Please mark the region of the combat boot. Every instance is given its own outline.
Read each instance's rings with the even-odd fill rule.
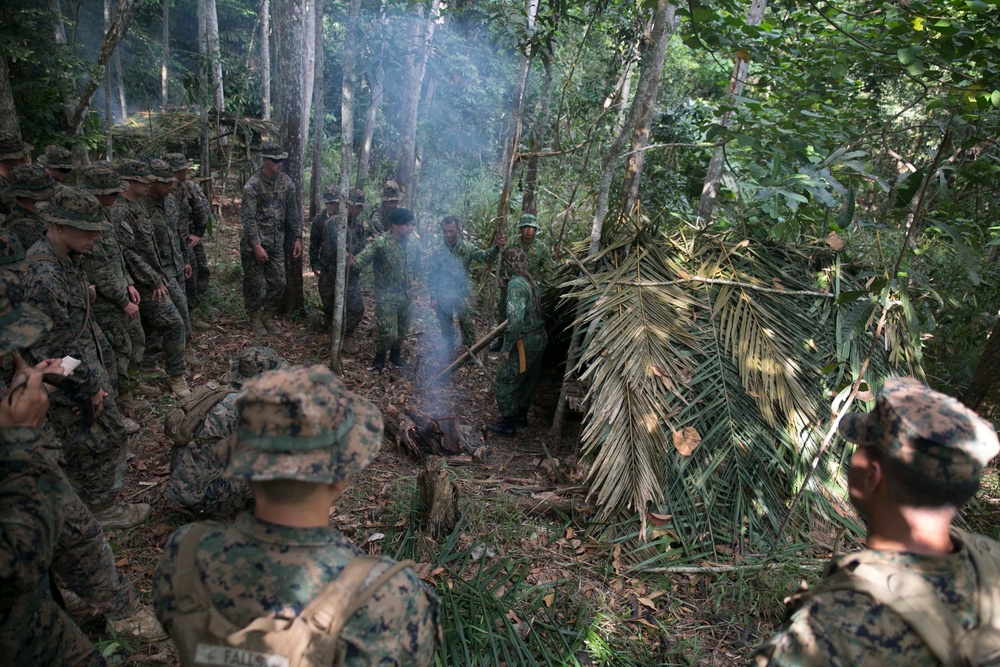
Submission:
[[[120,619],[108,619],[108,626],[114,636],[130,638],[149,643],[166,640],[168,636],[156,618],[152,609],[148,605],[139,604],[136,611]]]
[[[281,333],[281,329],[277,322],[274,320],[273,316],[264,316],[262,320],[263,325],[267,333],[273,335]]]
[[[263,323],[260,312],[249,314],[249,325],[251,330],[254,335],[262,336],[266,336],[268,332]]]
[[[515,426],[528,426],[528,410],[524,410],[514,414],[512,418]]]
[[[488,348],[490,352],[498,352],[502,351],[505,339],[505,335],[501,335],[492,342]]]
[[[343,338],[341,349],[344,354],[353,355],[358,353],[359,349],[358,343],[352,333]]]
[[[191,391],[187,384],[184,376],[182,375],[172,377],[168,378],[169,387],[176,397],[182,400],[191,397]]]
[[[401,355],[401,351],[399,347],[390,349],[389,360],[395,367],[404,368],[408,366],[408,363],[402,359]]]
[[[137,503],[135,504],[121,504],[94,511],[93,514],[104,530],[131,528],[145,520],[151,514],[151,506],[146,503]]]
[[[384,369],[386,356],[385,352],[377,352],[372,362],[370,369],[376,372],[380,372]]]
[[[138,422],[126,417],[123,417],[123,424],[126,435],[131,435],[137,433],[141,428]]]
[[[509,417],[502,417],[500,421],[487,424],[487,428],[491,431],[496,433],[501,436],[512,437],[516,435],[516,425],[513,418]]]
[[[149,408],[149,402],[135,397],[131,392],[120,394],[116,401],[119,408],[128,411],[134,411]]]

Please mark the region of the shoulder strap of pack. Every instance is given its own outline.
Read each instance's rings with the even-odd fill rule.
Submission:
[[[353,615],[371,599],[375,592],[397,573],[403,569],[412,565],[413,561],[406,561],[394,564],[381,574],[363,590],[360,590],[365,580],[381,560],[377,558],[361,556],[352,560],[344,569],[337,579],[327,585],[312,603],[305,608],[300,616],[325,633],[332,635],[339,634],[342,627]]]
[[[978,601],[978,627],[989,626],[1000,630],[1000,568],[997,563],[1000,558],[1000,545],[992,540],[957,528],[952,528],[951,536],[966,546],[976,571],[978,585],[977,589]]]
[[[178,549],[177,568],[173,576],[172,583],[176,603],[179,611],[186,614],[199,609],[210,609],[212,605],[209,594],[201,580],[195,560],[197,545],[209,526],[203,523],[194,523],[182,538]]]

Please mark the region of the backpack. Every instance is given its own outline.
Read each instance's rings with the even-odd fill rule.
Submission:
[[[220,387],[210,384],[195,389],[191,396],[167,413],[164,423],[165,434],[177,445],[186,445],[192,441],[197,430],[216,403],[234,390],[228,387]]]
[[[799,609],[810,597],[822,592],[848,590],[868,595],[876,602],[885,605],[895,613],[918,635],[938,661],[946,667],[974,667],[978,665],[1000,665],[1000,545],[996,541],[952,527],[951,537],[968,549],[977,577],[978,626],[966,631],[953,614],[946,608],[933,588],[926,580],[902,567],[878,562],[869,552],[860,552],[852,557],[851,565],[820,581],[816,587],[792,597],[791,610]]]
[[[341,667],[344,663],[347,644],[339,639],[344,624],[390,579],[403,569],[414,565],[413,561],[399,562],[385,571],[362,591],[363,583],[380,559],[361,555],[351,560],[338,577],[326,585],[296,618],[290,620],[269,616],[257,618],[242,629],[228,621],[214,606],[195,563],[196,546],[209,524],[194,524],[179,544],[177,569],[172,579],[177,615],[174,620],[171,634],[178,647],[182,667],[200,667],[212,665],[259,665],[263,667]]]

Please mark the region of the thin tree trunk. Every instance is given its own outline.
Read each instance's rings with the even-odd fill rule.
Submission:
[[[304,43],[304,62],[303,79],[301,85],[303,99],[302,110],[303,108],[302,134],[306,144],[310,136],[311,110],[313,99],[313,90],[315,83],[315,56],[316,7],[319,0],[309,0],[307,10]]]
[[[536,199],[538,170],[540,159],[539,153],[544,144],[547,132],[550,98],[550,92],[553,74],[551,54],[547,54],[543,59],[544,74],[536,118],[533,126],[529,143],[530,156],[525,169],[524,188],[522,200],[522,211],[535,213],[537,209]]]
[[[271,115],[271,69],[270,46],[270,0],[262,0],[261,41],[261,57],[262,119],[270,121]]]
[[[161,73],[161,111],[165,111],[168,104],[168,74],[170,49],[169,45],[170,35],[169,25],[170,9],[170,4],[171,0],[163,0],[162,50]]]
[[[209,57],[210,69],[213,93],[213,102],[215,110],[216,129],[219,145],[225,147],[228,142],[226,135],[222,131],[220,115],[225,111],[225,99],[219,33],[217,9],[216,0],[206,0],[205,31],[207,52]]]
[[[658,0],[648,46],[641,64],[642,68],[634,102],[638,107],[633,115],[631,150],[626,161],[623,185],[623,205],[622,210],[625,215],[631,214],[637,205],[639,188],[641,182],[644,163],[645,149],[649,142],[649,135],[660,82],[667,45],[674,31],[674,19],[676,8],[669,0]]]
[[[60,68],[57,76],[67,127],[72,127],[73,112],[76,106],[76,91],[72,72],[65,68]],[[48,0],[48,10],[52,15],[53,39],[61,51],[66,51],[68,56],[69,50],[61,8],[61,0]]]
[[[355,186],[364,189],[369,176],[369,166],[373,137],[377,120],[377,115],[384,97],[384,71],[382,65],[383,48],[380,48],[377,63],[369,81],[371,93],[371,100],[367,112],[364,130],[364,134],[358,159],[358,168]]]
[[[1000,401],[1000,319],[991,330],[989,338],[977,364],[973,379],[962,397],[963,403],[980,414],[984,419],[992,420]]]
[[[725,142],[720,137],[709,163],[699,203],[696,221],[701,228],[707,227],[711,220],[723,168]],[[736,98],[742,95],[749,69],[749,62],[738,55],[726,96],[726,106],[731,108],[736,105]],[[753,0],[746,19],[746,25],[755,26],[760,24],[767,4],[767,0]],[[732,111],[726,111],[719,123],[726,129],[731,129],[734,121]]]
[[[104,92],[104,105],[105,127],[106,136],[105,138],[106,158],[109,162],[113,160],[113,141],[112,130],[113,126],[112,105],[111,98],[112,94],[111,85],[111,68],[110,66],[105,69],[103,82]],[[107,33],[110,27],[111,17],[111,9],[110,0],[104,0],[103,7],[104,25],[105,33]]]
[[[124,78],[121,65],[120,51],[120,47],[116,47],[114,54],[114,65],[116,73],[118,93],[120,106],[121,116],[123,121],[127,120],[128,116],[124,84]]]
[[[12,133],[20,137],[19,123],[13,97],[8,67],[5,54],[0,50],[0,130]]]
[[[323,33],[323,4],[317,3],[314,24],[315,38],[314,42],[315,60],[314,65],[312,151],[312,163],[310,185],[309,219],[313,218],[320,209],[320,198],[323,188],[323,156],[325,107],[324,102],[325,76],[325,53]]]
[[[343,63],[340,186],[342,206],[340,208],[340,222],[337,233],[337,252],[336,281],[331,331],[331,368],[340,373],[341,369],[340,355],[343,331],[347,273],[347,233],[349,208],[346,204],[350,187],[354,132],[354,99],[356,87],[355,74],[357,53],[356,46],[360,41],[360,0],[351,0],[345,34]]]

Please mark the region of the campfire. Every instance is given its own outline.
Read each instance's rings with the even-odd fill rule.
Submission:
[[[484,461],[489,454],[489,447],[486,428],[482,424],[477,427],[466,424],[455,416],[442,416],[434,417],[414,408],[404,408],[401,412],[395,408],[389,408],[384,414],[387,433],[406,451],[413,456],[420,459],[430,456],[471,456],[473,460]]]

